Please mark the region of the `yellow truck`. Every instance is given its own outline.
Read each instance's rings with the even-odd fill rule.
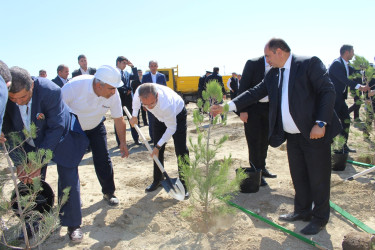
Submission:
[[[198,98],[198,85],[200,76],[178,76],[178,64],[177,67],[167,68],[158,68],[158,72],[162,73],[166,76],[167,86],[176,91],[184,99],[185,103],[196,102]],[[231,75],[227,76],[222,76],[225,89],[229,91],[227,87],[227,82]]]

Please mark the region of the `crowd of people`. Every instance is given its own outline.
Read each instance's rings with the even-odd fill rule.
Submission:
[[[51,81],[47,79],[47,72],[40,69],[38,77],[31,77],[27,70],[15,66],[9,69],[5,63],[0,60],[0,126],[1,132],[0,143],[9,140],[8,133],[15,132],[23,137],[23,128],[30,130],[30,124],[36,124],[38,137],[28,139],[21,147],[26,153],[41,148],[52,150],[58,173],[58,197],[62,196],[64,188],[71,187],[68,202],[63,206],[60,218],[62,226],[67,226],[69,238],[74,242],[79,242],[83,239],[78,166],[83,156],[89,149],[92,153],[94,166],[104,199],[112,206],[118,205],[120,201],[115,195],[114,172],[107,145],[107,134],[104,120],[109,109],[114,122],[117,145],[123,158],[128,156],[125,115],[122,107],[126,107],[133,116],[129,120],[134,145],[142,145],[134,126],[140,124],[140,115],[144,126],[149,126],[150,143],[155,144],[151,156],[156,155],[163,164],[165,144],[173,137],[176,156],[186,160],[190,154],[186,143],[187,129],[187,113],[184,101],[176,92],[166,86],[166,76],[157,71],[159,62],[152,60],[148,63],[150,71],[145,74],[122,55],[116,59],[116,68],[105,64],[96,69],[88,67],[86,55],[79,55],[78,60],[80,68],[74,71],[69,79],[69,67],[63,64],[57,66],[57,76]],[[369,87],[348,79],[352,69],[348,63],[353,57],[355,51],[351,45],[342,45],[339,56],[327,70],[319,58],[294,56],[285,40],[272,38],[265,46],[264,55],[247,61],[244,67],[242,75],[234,73],[227,83],[231,98],[229,105],[230,111],[235,111],[243,123],[249,154],[249,163],[262,170],[261,186],[267,186],[266,178],[278,178],[267,170],[266,163],[268,146],[277,147],[286,141],[290,171],[295,191],[294,210],[287,214],[280,215],[280,220],[291,222],[298,220],[310,222],[301,232],[307,235],[317,234],[329,221],[329,208],[331,165],[331,144],[334,137],[341,133],[347,141],[349,128],[345,120],[349,119],[349,109],[345,102],[349,87],[363,92],[370,91]],[[40,175],[44,179],[47,172],[47,165],[36,171],[26,175],[16,150],[10,155],[17,170],[18,178],[25,183],[32,183],[32,178]],[[214,79],[221,84],[224,97],[226,93],[218,67],[214,67],[212,72],[208,71],[199,80],[197,94],[201,97],[207,83]],[[164,178],[158,167],[154,164],[153,181],[144,191],[151,192],[159,188]],[[212,115],[222,114],[224,104],[214,104],[210,111]],[[177,162],[179,174],[186,191],[185,198],[189,199],[189,193],[181,176],[181,162]],[[344,151],[353,152],[345,142]],[[130,74],[126,67],[132,69]]]

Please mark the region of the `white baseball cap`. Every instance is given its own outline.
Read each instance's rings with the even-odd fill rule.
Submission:
[[[123,83],[121,79],[121,75],[118,69],[108,65],[101,65],[97,70],[94,76],[98,79],[105,83],[110,85],[116,88],[123,86]]]

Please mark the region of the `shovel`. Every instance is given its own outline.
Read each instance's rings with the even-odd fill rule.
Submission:
[[[354,175],[338,182],[335,184],[330,186],[332,187],[336,186],[348,181],[351,181],[358,178],[359,177],[368,173],[375,171],[375,166],[373,167],[368,169]]]
[[[162,165],[158,158],[157,158],[154,154],[153,159],[155,161],[165,178],[161,183],[167,193],[172,197],[176,199],[181,201],[185,199],[185,189],[183,185],[179,179],[177,178],[170,178],[165,170]],[[144,136],[139,128],[137,124],[134,125],[134,126],[139,135],[142,139],[143,142],[146,146],[149,152],[152,154],[153,150]],[[132,117],[127,108],[124,105],[123,109],[130,120]]]

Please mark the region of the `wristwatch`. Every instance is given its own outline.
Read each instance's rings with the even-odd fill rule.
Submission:
[[[162,147],[158,145],[158,144],[155,146],[159,151],[161,148]]]
[[[325,127],[326,123],[325,123],[321,121],[317,121],[316,124],[321,128]]]

